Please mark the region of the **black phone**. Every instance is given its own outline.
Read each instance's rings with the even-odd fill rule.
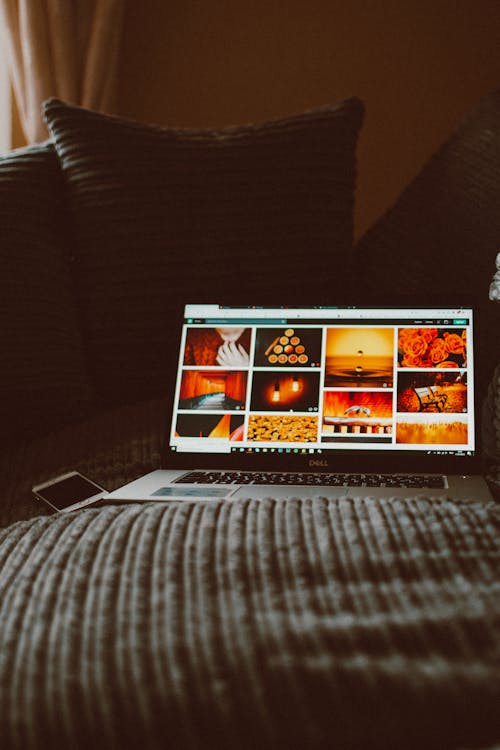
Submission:
[[[44,483],[34,486],[32,490],[35,496],[50,506],[54,511],[63,512],[71,511],[97,503],[108,494],[105,489],[77,471],[73,471],[56,477]]]

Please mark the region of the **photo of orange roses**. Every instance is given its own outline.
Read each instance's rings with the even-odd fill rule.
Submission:
[[[454,328],[441,328],[427,327],[425,328],[399,328],[398,333],[398,367],[403,368],[464,368],[467,363],[467,352],[466,329]]]

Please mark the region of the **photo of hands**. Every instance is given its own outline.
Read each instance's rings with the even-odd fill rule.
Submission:
[[[188,366],[218,366],[226,368],[246,368],[249,364],[249,354],[251,342],[251,329],[240,327],[222,327],[218,328],[192,327],[187,330],[183,365]]]

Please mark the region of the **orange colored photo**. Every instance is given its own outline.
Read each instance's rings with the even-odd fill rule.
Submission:
[[[394,341],[394,331],[392,327],[383,328],[364,327],[329,328],[327,333],[326,352],[325,387],[369,388],[392,387],[393,381]]]
[[[414,414],[407,418],[399,417],[396,425],[396,442],[407,444],[463,445],[468,443],[468,428],[467,419],[458,415],[447,417],[443,415],[418,415]]]
[[[466,329],[430,327],[426,328],[398,328],[398,367],[403,368],[464,368],[467,363],[467,352]]]

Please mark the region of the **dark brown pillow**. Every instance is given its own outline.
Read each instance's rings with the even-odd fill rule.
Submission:
[[[50,99],[43,108],[69,187],[76,239],[75,252],[79,296],[96,385],[104,402],[109,403],[161,394],[171,358],[177,354],[172,331],[177,304],[189,301],[260,301],[273,295],[274,301],[289,304],[306,296],[331,303],[346,286],[351,245],[356,142],[363,115],[362,103],[354,98],[339,104],[257,126],[252,125],[216,131],[163,129],[106,116]]]
[[[64,229],[67,211],[63,193],[63,182],[58,159],[50,143],[11,152],[0,160],[0,444],[45,433],[88,414],[91,403],[89,381],[86,374],[81,339],[77,324],[75,301],[68,263],[64,253],[67,236]]]
[[[419,296],[423,301],[475,299],[480,306],[479,347],[480,382],[483,395],[493,369],[500,360],[500,308],[488,299],[488,290],[495,267],[495,258],[500,246],[500,90],[486,97],[474,108],[401,195],[395,204],[361,239],[355,251],[361,286],[363,275],[366,291],[375,290],[382,301],[397,293]]]

